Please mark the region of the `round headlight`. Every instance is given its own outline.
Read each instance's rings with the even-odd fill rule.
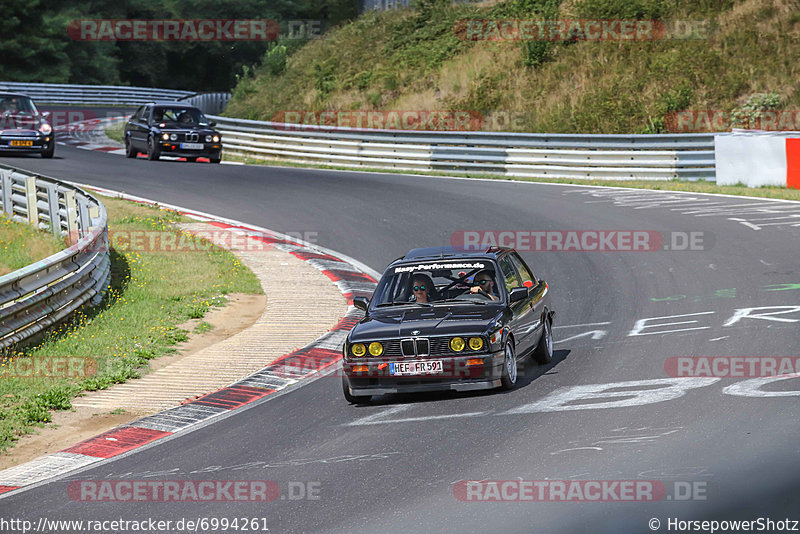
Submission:
[[[453,351],[458,352],[462,351],[465,347],[465,342],[463,338],[459,337],[455,337],[450,340],[450,347]]]
[[[357,343],[357,344],[352,345],[351,350],[352,354],[357,357],[361,357],[365,355],[366,353],[366,349],[365,345],[361,343]]]
[[[220,141],[220,136],[216,135],[214,135],[213,138],[213,142],[217,143],[218,142]]]
[[[212,142],[212,136],[210,135],[206,135],[205,138],[205,142]]]
[[[39,128],[40,132],[46,135],[48,135],[52,132],[52,128],[50,124],[46,122],[42,122]]]
[[[477,351],[483,348],[483,343],[484,345],[483,339],[479,337],[473,337],[469,339],[469,346],[471,350]]]
[[[161,139],[165,141],[169,140],[169,134],[165,133],[163,133],[161,137],[163,138]]]
[[[371,344],[370,342],[368,349],[369,349],[369,353],[373,356],[380,356],[383,352],[383,347],[381,343],[377,342],[372,342]]]
[[[173,141],[176,141],[178,138],[177,134],[174,134],[174,133],[170,135],[170,139]]]

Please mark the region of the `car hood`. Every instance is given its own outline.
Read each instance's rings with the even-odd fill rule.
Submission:
[[[440,336],[474,334],[483,333],[502,312],[502,307],[497,305],[457,305],[451,306],[438,305],[431,307],[416,306],[395,308],[390,311],[373,311],[368,318],[357,324],[350,333],[351,342],[366,340],[402,338],[416,336]]]
[[[0,118],[0,129],[4,134],[13,135],[29,134],[32,131],[37,131],[40,126],[44,121],[40,115],[15,115],[3,114]]]

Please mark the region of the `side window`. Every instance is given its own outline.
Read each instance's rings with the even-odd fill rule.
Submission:
[[[145,106],[143,109],[141,118],[142,122],[148,123],[150,116],[150,110],[151,110],[150,106]]]
[[[515,253],[511,253],[508,257],[510,257],[516,269],[519,274],[520,280],[522,285],[526,285],[526,282],[531,282],[525,287],[533,287],[537,283],[535,278],[519,256]]]
[[[510,259],[510,256],[506,255],[498,261],[501,269],[506,287],[509,293],[513,288],[522,287],[513,264]]]
[[[136,121],[141,120],[144,112],[145,106],[140,106],[132,116],[130,120],[132,121]]]

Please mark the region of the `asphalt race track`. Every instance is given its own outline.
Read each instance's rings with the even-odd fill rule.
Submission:
[[[670,356],[794,356],[800,344],[800,227],[789,224],[800,205],[724,197],[594,189],[583,187],[285,168],[138,160],[58,146],[53,161],[32,156],[2,158],[3,162],[47,175],[103,187],[309,237],[379,270],[412,247],[446,245],[457,231],[647,230],[661,232],[669,249],[674,236],[702,232],[703,250],[661,250],[646,252],[521,252],[536,274],[549,282],[556,311],[556,353],[552,365],[526,368],[519,388],[510,392],[379,397],[372,406],[350,406],[343,400],[338,377],[323,377],[221,421],[51,483],[0,499],[0,506],[23,518],[91,519],[264,517],[270,532],[652,532],[647,522],[656,517],[667,532],[668,520],[800,519],[800,432],[797,378],[757,385],[745,378],[703,378],[677,383],[664,368]],[[65,492],[70,479],[186,480],[275,480],[284,492],[289,482],[314,483],[320,498],[313,500],[278,499],[270,503],[99,503],[72,501]],[[520,480],[653,480],[662,483],[667,495],[655,502],[463,502],[453,494],[459,481]]]

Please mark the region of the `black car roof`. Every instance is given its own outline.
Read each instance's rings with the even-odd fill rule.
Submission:
[[[393,264],[400,263],[447,259],[461,259],[482,258],[497,259],[501,254],[514,250],[510,248],[496,247],[489,247],[476,250],[467,250],[450,246],[438,247],[419,248],[411,250],[402,257],[394,261]]]
[[[25,94],[21,93],[16,93],[10,92],[0,91],[0,97],[18,97],[31,98],[31,97]]]
[[[157,107],[183,108],[190,109],[200,109],[195,106],[188,104],[180,102],[174,101],[158,101],[156,102],[152,102],[148,104]]]

